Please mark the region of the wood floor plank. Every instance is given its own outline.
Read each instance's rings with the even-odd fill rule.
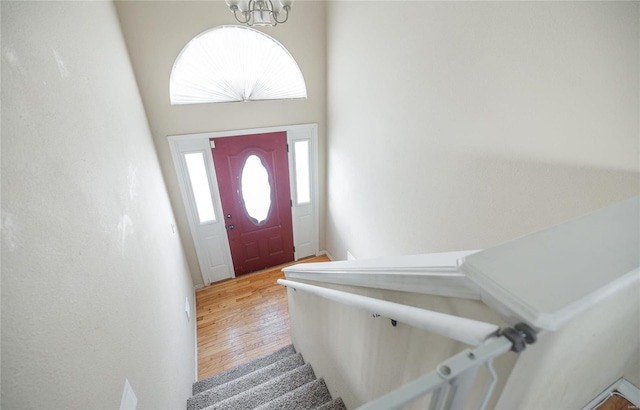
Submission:
[[[637,407],[623,396],[616,392],[610,396],[607,400],[598,407],[598,410],[626,410],[637,409]]]
[[[245,363],[285,346],[291,343],[287,295],[286,289],[276,283],[277,279],[285,279],[281,269],[294,263],[291,263],[220,282],[198,290],[196,294],[196,304],[198,359],[199,380]],[[330,260],[325,256],[320,256],[299,261],[295,263],[322,262]]]

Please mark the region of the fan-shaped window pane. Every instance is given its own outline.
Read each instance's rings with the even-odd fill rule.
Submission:
[[[258,100],[307,98],[306,87],[301,71],[292,56],[281,44],[271,37],[259,31],[247,27],[237,26],[222,26],[202,33],[188,43],[177,58],[172,71],[170,81],[170,94],[171,104],[185,104]]]
[[[246,210],[249,216],[254,219],[257,224],[264,222],[267,218],[271,205],[271,186],[269,180],[268,173],[261,161],[256,155],[251,155],[246,160],[241,173],[241,186],[242,196]]]

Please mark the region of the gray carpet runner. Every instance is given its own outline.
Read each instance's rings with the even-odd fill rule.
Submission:
[[[187,400],[187,410],[243,410],[247,409],[268,410],[305,410],[309,409],[328,410],[347,410],[341,398],[333,400],[323,379],[317,379],[310,364],[305,364],[301,355],[295,351],[293,344],[272,353],[235,368],[199,381],[193,384],[193,396]]]

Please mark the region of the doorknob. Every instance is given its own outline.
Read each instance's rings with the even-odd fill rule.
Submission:
[[[234,224],[230,224],[226,227],[230,230],[233,230],[234,228]]]

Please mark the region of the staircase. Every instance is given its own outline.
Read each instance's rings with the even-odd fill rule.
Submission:
[[[347,410],[341,398],[332,399],[324,380],[316,378],[310,364],[305,364],[301,354],[296,352],[292,344],[274,352],[237,367],[194,383],[192,391],[193,395],[187,401],[187,410],[247,409],[268,410],[296,410],[307,409],[330,410]]]

